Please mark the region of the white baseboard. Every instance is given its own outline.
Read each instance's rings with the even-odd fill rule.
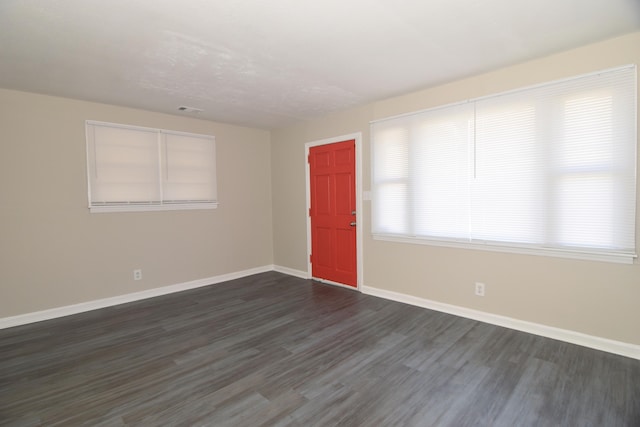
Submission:
[[[632,358],[640,360],[640,345],[636,345],[589,335],[577,332],[525,321],[466,308],[442,303],[409,295],[367,286],[361,286],[362,293],[412,305],[471,319],[558,340]]]
[[[274,271],[293,276],[304,279],[309,279],[310,275],[305,271],[293,269],[286,267],[275,265],[274,264],[273,269]]]
[[[245,270],[182,283],[123,295],[96,300],[61,307],[4,318],[0,318],[0,329],[7,328],[62,317],[102,308],[136,301],[168,294],[206,286],[265,272],[275,270],[273,265],[259,267]]]
[[[550,338],[620,355],[640,360],[640,346],[581,333],[525,321],[434,301],[396,292],[365,286],[360,287],[362,293],[433,310]],[[0,329],[12,327],[62,317],[98,309],[145,299],[215,284],[269,271],[275,271],[304,279],[309,279],[308,273],[303,271],[275,265],[268,265],[250,269],[138,292],[66,306],[4,318],[0,318]]]

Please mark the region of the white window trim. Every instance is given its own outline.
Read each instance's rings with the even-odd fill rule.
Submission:
[[[522,246],[512,243],[504,244],[493,242],[484,243],[479,241],[467,242],[454,239],[439,239],[383,234],[385,233],[372,233],[373,240],[397,243],[405,243],[439,247],[444,247],[460,249],[466,249],[539,256],[545,256],[571,259],[606,262],[624,264],[634,264],[638,257],[637,253],[622,253],[581,250],[573,248],[568,249]],[[607,69],[528,86],[502,92],[460,101],[378,119],[369,122],[370,126],[376,123],[397,119],[478,101],[545,86],[550,84],[559,83],[607,72],[632,68],[636,74],[636,92],[637,90],[637,68],[635,63]],[[638,124],[637,119],[638,113],[636,104],[635,118],[636,140]],[[375,163],[373,150],[371,156],[371,165]],[[638,232],[637,228],[639,224],[636,224],[636,240]]]
[[[165,211],[192,210],[215,209],[218,207],[218,202],[208,202],[206,203],[189,203],[181,204],[183,203],[172,204],[168,203],[158,204],[150,204],[146,205],[142,204],[116,205],[111,206],[105,205],[101,206],[95,205],[89,207],[91,213],[127,212]]]
[[[554,248],[536,248],[523,246],[519,247],[512,244],[506,245],[494,243],[470,243],[451,240],[439,240],[416,237],[397,236],[378,234],[373,235],[374,240],[398,243],[405,243],[439,247],[446,247],[460,249],[482,250],[486,251],[541,256],[546,256],[573,259],[606,262],[624,264],[633,264],[638,254],[631,255],[624,253],[617,254],[592,251],[565,250]]]
[[[161,211],[198,210],[216,209],[219,205],[218,200],[210,201],[178,201],[174,202],[170,201],[131,203],[108,203],[92,202],[91,191],[91,169],[89,166],[90,159],[89,150],[89,125],[105,126],[124,129],[143,131],[158,133],[158,137],[163,134],[168,134],[195,137],[211,140],[215,145],[215,136],[177,131],[139,126],[113,123],[109,122],[90,120],[85,120],[85,128],[87,177],[88,206],[90,213],[138,212]]]
[[[520,87],[510,90],[501,92],[463,100],[446,104],[444,104],[409,112],[386,117],[370,121],[369,124],[374,124],[380,122],[385,122],[391,120],[415,115],[431,111],[435,111],[459,105],[481,101],[520,92],[543,87],[553,84],[568,82],[585,77],[593,76],[607,72],[612,72],[631,68],[636,69],[636,64],[628,64],[593,72],[585,73],[560,79],[554,80],[532,85]]]

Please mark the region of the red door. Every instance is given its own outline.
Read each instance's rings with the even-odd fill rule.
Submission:
[[[309,151],[310,174],[311,228],[312,249],[311,260],[313,277],[356,287],[357,283],[355,194],[355,140],[312,147]]]

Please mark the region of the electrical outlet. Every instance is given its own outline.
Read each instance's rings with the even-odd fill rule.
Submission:
[[[485,296],[485,284],[480,282],[476,282],[475,285],[475,295],[480,296]]]
[[[135,269],[133,272],[133,276],[134,280],[141,280],[142,278],[142,270],[140,269]]]

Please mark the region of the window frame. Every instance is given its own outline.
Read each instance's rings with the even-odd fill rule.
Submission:
[[[521,244],[514,242],[485,241],[450,237],[418,236],[409,233],[399,234],[380,232],[375,229],[376,219],[372,218],[372,236],[374,240],[468,249],[568,258],[611,262],[631,264],[637,257],[637,234],[634,234],[634,246],[633,253],[599,248],[561,247],[557,246]],[[637,72],[635,64],[624,66],[549,82],[477,98],[377,120],[370,122],[372,127],[371,131],[372,145],[371,155],[372,161],[372,214],[376,215],[376,206],[383,202],[376,200],[377,187],[385,183],[381,180],[376,180],[376,161],[375,133],[374,126],[382,122],[388,122],[394,120],[403,120],[416,114],[427,113],[485,100],[511,94],[515,94],[529,90],[618,70],[632,69],[634,77],[634,126],[633,130],[635,146],[633,161],[634,165],[633,175],[636,176],[638,143],[637,122]],[[558,170],[553,171],[553,167],[549,166],[544,176],[547,181],[560,179]],[[637,176],[635,182],[636,199],[635,204],[636,210],[633,230],[637,230]],[[545,211],[545,216],[542,220],[546,225],[552,214],[547,203]],[[409,184],[414,175],[411,171],[411,159],[409,159],[407,175],[411,178],[406,179]],[[410,227],[415,218],[410,214],[405,227]],[[553,192],[559,190],[555,188],[546,193],[546,197],[553,197]],[[411,209],[411,198],[405,209]],[[551,231],[547,228],[543,228],[547,234]],[[409,145],[407,150],[410,154],[412,149]],[[550,186],[551,182],[545,182],[545,186]]]
[[[166,211],[215,209],[218,207],[217,186],[217,168],[216,159],[217,153],[215,141],[215,137],[211,135],[200,134],[116,123],[92,120],[85,120],[85,126],[88,207],[91,213],[129,212]],[[94,137],[91,133],[94,126],[121,129],[126,131],[152,133],[156,136],[154,156],[152,160],[157,168],[158,172],[154,182],[158,187],[160,196],[158,200],[114,201],[96,202],[92,197],[92,185],[99,185],[94,183],[97,164],[95,149],[90,146],[95,143]],[[168,143],[167,137],[171,135],[198,139],[210,143],[213,156],[210,172],[212,176],[211,188],[214,198],[205,200],[164,200],[162,188],[167,185],[168,162],[171,157],[168,153]]]

